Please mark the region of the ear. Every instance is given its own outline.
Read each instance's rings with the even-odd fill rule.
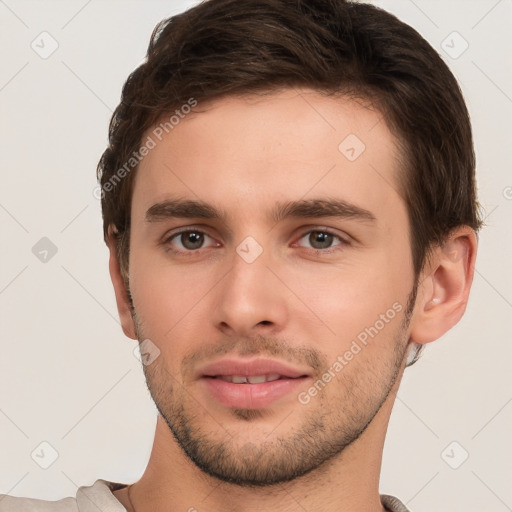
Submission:
[[[121,274],[117,250],[117,240],[112,226],[110,226],[108,231],[107,244],[110,252],[109,263],[109,270],[115,293],[117,306],[123,331],[126,336],[135,340],[137,339],[135,324],[131,309],[128,290]]]
[[[422,344],[431,342],[437,339],[459,322],[465,310],[473,278],[477,247],[476,233],[469,226],[462,226],[452,231],[445,244],[434,250],[419,281],[417,298],[410,326],[410,338],[417,343]]]

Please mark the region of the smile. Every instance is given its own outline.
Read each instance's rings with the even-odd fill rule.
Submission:
[[[283,378],[283,376],[276,374],[268,374],[270,375],[247,376],[229,375],[231,376],[221,375],[217,376],[213,378],[218,378],[226,382],[229,382],[237,384],[247,384],[245,383],[254,384],[258,384],[275,381],[279,379]]]

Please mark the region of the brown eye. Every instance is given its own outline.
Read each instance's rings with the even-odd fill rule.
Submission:
[[[204,247],[205,244],[210,245],[215,242],[209,235],[197,230],[187,230],[175,234],[170,237],[167,242],[178,252],[188,252],[195,251]]]
[[[316,249],[324,249],[329,247],[333,244],[334,236],[329,233],[314,231],[309,234],[308,240],[312,247]]]
[[[345,242],[340,237],[334,234],[324,230],[313,230],[306,233],[300,238],[299,243],[301,245],[316,250],[321,250],[328,249],[336,246],[341,245]]]
[[[180,240],[184,248],[192,250],[200,248],[204,242],[204,234],[196,232],[186,232],[180,234]]]

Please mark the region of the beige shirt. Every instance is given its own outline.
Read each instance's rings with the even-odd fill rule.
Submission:
[[[83,486],[78,489],[75,497],[69,497],[56,501],[47,501],[36,499],[16,497],[0,494],[0,512],[113,512],[126,512],[125,508],[116,498],[112,492],[128,485],[98,479],[92,486]],[[382,495],[381,498],[382,503],[389,512],[410,512],[398,499],[387,495]]]

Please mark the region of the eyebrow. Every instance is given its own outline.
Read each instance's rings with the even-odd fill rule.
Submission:
[[[305,199],[301,200],[277,203],[269,213],[269,219],[276,222],[289,218],[310,218],[331,217],[352,219],[364,222],[375,222],[376,218],[370,211],[340,199]],[[172,199],[153,204],[146,212],[145,216],[146,222],[156,222],[171,218],[196,218],[218,220],[225,222],[228,216],[225,210],[217,208],[210,204],[200,200],[180,199]]]
[[[375,222],[376,218],[370,211],[340,199],[310,199],[306,200],[301,200],[282,203],[278,203],[271,212],[271,219],[277,222],[289,217],[309,218],[328,217],[348,218],[368,222]]]

